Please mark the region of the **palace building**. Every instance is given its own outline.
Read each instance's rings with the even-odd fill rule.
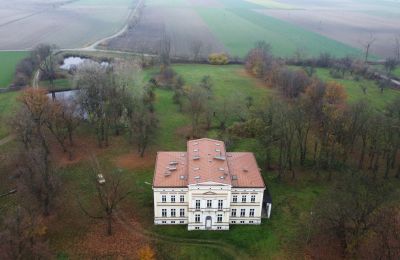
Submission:
[[[154,202],[154,223],[158,225],[168,225],[181,224],[188,225],[188,230],[228,230],[231,224],[261,224],[261,217],[269,217],[271,209],[271,202],[267,193],[266,188],[254,155],[248,152],[236,152],[230,153],[226,152],[224,142],[205,138],[205,139],[187,141],[187,152],[158,152],[153,182]]]

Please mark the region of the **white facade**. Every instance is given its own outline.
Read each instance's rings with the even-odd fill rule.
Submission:
[[[154,223],[158,225],[184,224],[188,225],[188,230],[229,230],[229,224],[261,224],[261,216],[263,196],[265,188],[235,188],[230,185],[212,182],[205,182],[196,184],[188,185],[188,188],[153,188],[154,192]]]

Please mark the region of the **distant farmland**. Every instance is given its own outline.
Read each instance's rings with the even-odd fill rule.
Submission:
[[[329,52],[338,57],[349,55],[357,56],[361,55],[361,50],[282,20],[265,15],[264,11],[276,9],[290,11],[296,7],[286,1],[258,0],[173,0],[169,1],[153,0],[147,0],[141,19],[138,25],[120,37],[110,41],[107,47],[112,49],[140,51],[155,53],[163,33],[167,33],[171,39],[172,45],[172,54],[178,56],[190,56],[190,47],[192,43],[201,40],[203,44],[203,55],[213,52],[225,51],[234,56],[239,56],[243,57],[256,41],[265,40],[271,44],[274,54],[285,57],[290,56],[297,50],[301,50],[309,55],[316,56],[323,52]]]
[[[81,47],[100,39],[113,34],[122,28],[126,22],[132,6],[134,6],[136,0],[74,0],[70,1],[60,0],[15,0],[11,1],[7,0],[0,0],[0,50],[13,50],[28,49],[40,43],[52,43],[64,48],[72,48]]]

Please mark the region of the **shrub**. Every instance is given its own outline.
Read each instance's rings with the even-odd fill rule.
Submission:
[[[229,63],[229,58],[227,54],[223,53],[212,53],[214,54],[210,54],[208,58],[209,63],[213,65],[225,65]]]

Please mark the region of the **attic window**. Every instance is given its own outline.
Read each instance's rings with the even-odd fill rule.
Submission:
[[[219,149],[214,150],[217,152],[221,152],[221,150]]]
[[[227,159],[223,156],[219,155],[220,156],[214,156],[214,159],[219,160],[225,161]]]
[[[200,158],[200,156],[198,155],[194,155],[193,158],[193,160],[199,160]]]
[[[199,143],[198,142],[194,142],[193,145],[198,145]]]
[[[181,175],[180,178],[181,180],[185,180],[187,178],[185,176]]]
[[[244,167],[243,170],[243,172],[248,172],[248,169]]]
[[[220,179],[225,179],[225,176],[220,176]]]
[[[239,178],[235,175],[232,175],[232,180],[237,180]]]
[[[178,169],[177,168],[176,166],[170,166],[165,168],[170,171],[174,171]]]
[[[224,168],[220,167],[222,168],[219,168],[220,171],[224,171]]]
[[[177,165],[179,163],[176,161],[172,161],[168,164],[171,165]]]
[[[194,149],[194,152],[198,152],[200,150],[198,149]]]
[[[199,167],[195,167],[193,170],[197,171],[201,169]]]
[[[220,146],[220,143],[215,143],[216,146]]]
[[[185,157],[185,154],[183,153],[182,152],[181,157]]]
[[[167,177],[171,175],[171,172],[170,171],[166,171],[164,174],[165,177]]]
[[[196,176],[193,178],[197,179],[200,179],[200,176]]]

